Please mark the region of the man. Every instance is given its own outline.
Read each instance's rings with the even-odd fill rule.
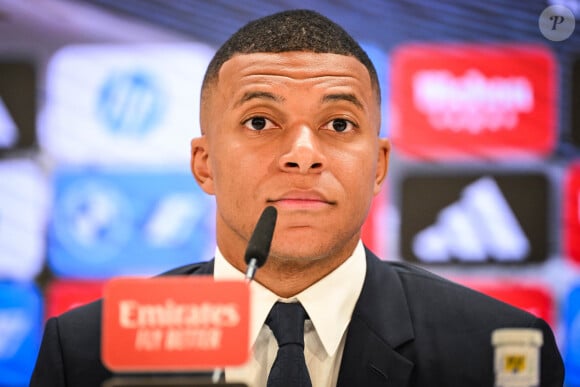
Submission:
[[[381,261],[360,243],[361,228],[374,195],[378,193],[388,170],[389,142],[378,137],[380,122],[380,91],[376,72],[366,54],[344,30],[319,14],[308,11],[289,11],[254,21],[241,29],[219,49],[207,70],[202,89],[201,118],[202,136],[192,141],[191,169],[198,184],[216,199],[217,250],[214,261],[176,269],[168,274],[212,274],[217,278],[242,278],[247,266],[243,254],[260,213],[268,206],[276,206],[278,217],[269,257],[252,282],[252,357],[245,366],[225,369],[226,381],[242,381],[251,386],[265,386],[279,347],[268,314],[276,302],[299,302],[306,311],[304,355],[311,386],[493,386],[494,378],[492,331],[503,327],[536,328],[543,333],[540,361],[541,386],[562,386],[564,368],[551,331],[545,322],[529,314],[406,264]],[[31,386],[96,386],[111,375],[100,363],[100,303],[94,303],[49,320]]]

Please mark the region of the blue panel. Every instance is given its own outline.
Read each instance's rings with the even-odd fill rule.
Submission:
[[[55,177],[54,213],[50,223],[49,233],[48,260],[53,271],[60,277],[100,279],[118,275],[145,275],[156,274],[178,265],[207,260],[213,256],[214,234],[214,199],[200,190],[189,173],[173,172],[154,172],[99,170],[79,170],[60,170]]]
[[[39,347],[42,330],[42,304],[40,295],[36,287],[30,283],[20,283],[0,282],[0,386],[12,387],[28,385],[31,373],[34,366]]]
[[[0,160],[0,279],[4,280],[25,281],[31,281],[41,272],[45,259],[45,231],[50,201],[49,197],[50,191],[47,178],[39,165],[30,159],[22,158]]]
[[[564,356],[566,375],[566,387],[580,387],[580,285],[578,285],[572,289],[567,298],[564,318],[565,328],[567,333],[564,345]]]

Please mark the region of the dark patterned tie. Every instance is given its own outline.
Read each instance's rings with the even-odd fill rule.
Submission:
[[[310,387],[312,386],[305,360],[304,353],[304,321],[307,317],[307,313],[300,303],[285,303],[277,302],[272,308],[266,322],[271,329],[277,341],[279,346],[276,358],[268,376],[267,387]]]

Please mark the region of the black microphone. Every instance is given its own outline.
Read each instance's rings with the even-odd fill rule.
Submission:
[[[268,257],[269,253],[277,216],[277,209],[272,206],[268,206],[263,211],[257,223],[249,241],[245,254],[245,260],[248,266],[246,271],[245,278],[248,282],[253,280],[255,274],[258,268],[264,265]],[[212,374],[212,381],[214,384],[219,383],[222,377],[223,369],[217,367]]]
[[[248,265],[245,278],[250,282],[253,278],[257,269],[264,265],[269,254],[272,239],[277,217],[277,212],[276,208],[272,206],[268,206],[263,211],[258,221],[248,244],[245,254],[245,260]]]

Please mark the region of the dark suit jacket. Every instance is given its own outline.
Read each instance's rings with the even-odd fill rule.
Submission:
[[[502,327],[525,327],[541,329],[544,334],[544,343],[541,350],[541,387],[562,387],[564,373],[562,361],[551,330],[545,322],[525,312],[453,283],[408,264],[382,261],[367,250],[367,271],[363,289],[354,311],[348,330],[338,383],[340,387],[406,386],[437,387],[466,387],[483,386],[490,387],[494,385],[492,330]],[[97,301],[48,320],[41,348],[30,386],[75,386],[83,387],[98,386],[113,375],[100,362],[101,302]],[[201,275],[213,273],[213,261],[206,263],[190,265],[173,270],[165,275]]]

